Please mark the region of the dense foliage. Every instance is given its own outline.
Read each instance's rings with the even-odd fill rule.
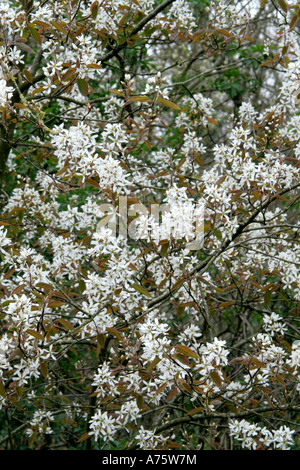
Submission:
[[[217,0],[1,0],[0,5],[0,178],[1,182],[0,249],[0,445],[2,449],[299,449],[300,335],[299,210],[300,162],[300,76],[299,5],[283,0],[241,1]]]

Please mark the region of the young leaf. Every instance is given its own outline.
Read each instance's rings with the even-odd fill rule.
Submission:
[[[6,391],[4,386],[1,380],[0,381],[0,394],[4,399],[6,396]]]
[[[133,284],[132,287],[139,292],[146,296],[151,298],[152,297],[149,291],[144,287],[138,284]]]
[[[190,357],[195,358],[199,358],[199,356],[195,351],[191,350],[188,346],[182,345],[177,345],[176,348],[177,352]]]
[[[148,102],[150,99],[146,96],[133,96],[129,98],[129,101],[134,102]]]
[[[40,365],[42,374],[46,379],[48,375],[48,368],[46,363],[45,362],[41,362]]]
[[[74,329],[74,326],[68,321],[62,318],[58,318],[57,321],[59,323],[63,326],[68,330],[70,331]],[[64,304],[63,302],[62,304]]]
[[[286,13],[287,13],[287,6],[284,0],[278,0],[278,2],[282,10]]]
[[[234,34],[226,30],[222,29],[217,29],[217,33],[218,32],[223,35],[227,37],[234,37]]]
[[[44,339],[43,335],[35,330],[31,329],[28,329],[26,330],[28,334],[29,334],[37,339],[44,341]]]
[[[90,8],[92,15],[93,19],[95,20],[97,17],[98,12],[99,8],[99,4],[98,1],[94,1],[91,5]]]
[[[77,84],[80,92],[83,96],[87,96],[89,93],[89,89],[88,84],[86,80],[81,78],[78,78],[77,80]]]
[[[157,364],[162,360],[157,356],[149,365],[146,370],[148,371],[146,372],[149,372],[155,368]]]
[[[29,25],[29,29],[32,36],[35,41],[40,45],[42,44],[42,38],[38,31],[36,29],[33,25]]]
[[[81,435],[81,439],[80,437],[77,442],[81,442],[90,438],[91,438],[91,436],[88,432],[86,433],[82,436]]]
[[[219,375],[216,370],[214,370],[210,372],[210,375],[214,383],[219,387],[223,386],[222,385],[222,381]]]
[[[106,328],[107,332],[113,335],[117,338],[119,342],[122,342],[123,340],[122,336],[118,330],[114,328],[110,327]]]
[[[161,97],[159,97],[157,101],[164,105],[165,106],[169,107],[175,110],[181,110],[181,108],[179,106],[172,102],[168,100]]]

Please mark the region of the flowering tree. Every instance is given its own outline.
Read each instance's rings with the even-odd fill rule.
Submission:
[[[299,111],[300,56],[298,23],[300,7],[283,0],[252,2],[196,0],[13,0],[1,1],[0,90],[1,269],[0,404],[0,444],[5,449],[299,449],[300,336],[299,321],[300,292],[299,253],[300,120]]]

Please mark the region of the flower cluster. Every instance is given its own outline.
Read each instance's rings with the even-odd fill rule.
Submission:
[[[270,430],[265,427],[261,427],[258,425],[250,423],[244,419],[240,421],[234,420],[229,423],[230,435],[241,442],[243,448],[256,450],[258,448],[272,448],[280,450],[289,450],[293,444],[293,437],[294,431],[290,430],[287,426],[282,426],[277,430]]]

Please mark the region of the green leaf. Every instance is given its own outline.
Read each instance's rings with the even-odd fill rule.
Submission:
[[[118,96],[120,96],[124,98],[125,97],[123,92],[119,90],[115,89],[111,89],[110,92]]]
[[[98,1],[94,1],[91,5],[90,8],[93,19],[96,19],[97,17],[99,6]]]
[[[77,79],[77,84],[80,92],[83,96],[87,96],[89,92],[88,84],[86,80],[81,78]]]
[[[220,230],[216,229],[214,232],[214,234],[219,241],[222,241],[222,234]]]
[[[35,41],[36,41],[40,46],[42,42],[42,38],[38,31],[36,29],[33,25],[29,25],[29,29],[32,36]]]
[[[175,110],[181,110],[181,108],[179,106],[172,102],[168,100],[161,97],[159,97],[157,101],[165,106],[169,107]]]
[[[267,308],[270,304],[272,295],[272,290],[269,290],[265,293],[264,298],[264,303]]]
[[[142,410],[143,406],[144,398],[142,395],[138,395],[136,398],[137,405],[140,410]]]
[[[156,367],[156,366],[161,360],[157,355],[156,357],[149,365],[146,370],[148,371],[146,372],[149,372]]]
[[[30,72],[26,69],[24,69],[23,72],[25,76],[28,81],[28,82],[33,83],[33,78]]]
[[[167,241],[161,244],[162,245],[161,248],[161,255],[163,258],[166,254],[168,250],[170,243],[171,242]]]
[[[146,96],[134,96],[130,98],[129,97],[129,101],[134,102],[148,102],[150,99]]]
[[[146,296],[151,298],[152,297],[149,291],[144,287],[138,284],[133,284],[132,287],[139,292]]]
[[[66,29],[65,29],[67,25],[64,22],[60,21],[50,21],[51,24],[57,29],[64,34],[66,34]]]

